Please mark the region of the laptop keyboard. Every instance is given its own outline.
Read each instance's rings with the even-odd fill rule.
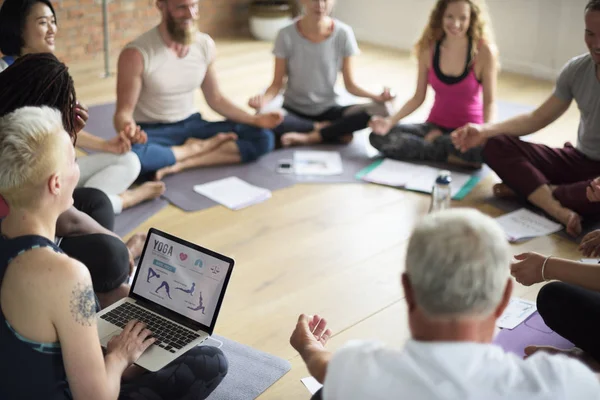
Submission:
[[[134,319],[145,323],[147,327],[152,333],[152,337],[157,338],[154,344],[172,353],[174,353],[198,338],[200,335],[192,331],[175,324],[167,319],[147,311],[147,310],[132,303],[126,302],[119,306],[100,317],[100,318],[123,329],[127,323]]]

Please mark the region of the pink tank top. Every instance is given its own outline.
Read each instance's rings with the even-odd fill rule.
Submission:
[[[471,59],[470,55],[472,43],[469,43],[468,55],[465,69],[462,75],[457,77],[447,76],[441,72],[440,63],[440,42],[437,42],[432,58],[431,67],[428,72],[428,82],[435,91],[435,101],[427,121],[444,128],[451,129],[456,129],[468,123],[482,124],[484,122],[482,92],[482,85],[477,79],[474,69],[469,66]]]

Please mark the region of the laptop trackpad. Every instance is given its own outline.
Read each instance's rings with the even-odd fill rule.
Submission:
[[[106,347],[109,341],[115,336],[119,335],[122,330],[120,329],[118,329],[100,339],[102,347]]]

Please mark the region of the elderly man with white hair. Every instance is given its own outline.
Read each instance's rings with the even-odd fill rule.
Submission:
[[[496,321],[509,303],[512,291],[512,282],[509,276],[510,252],[504,233],[494,220],[474,210],[454,209],[428,215],[415,228],[409,242],[406,259],[406,272],[402,274],[402,284],[406,298],[411,337],[402,351],[389,349],[378,343],[359,341],[352,342],[334,354],[324,348],[332,333],[322,317],[301,315],[289,342],[303,358],[311,374],[324,385],[321,393],[323,400],[344,399],[342,400],[438,399],[600,399],[600,384],[597,377],[586,365],[570,357],[536,354],[524,360],[492,344]]]

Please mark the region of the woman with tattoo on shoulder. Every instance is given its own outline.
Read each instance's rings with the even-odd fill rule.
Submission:
[[[108,343],[106,354],[102,354],[96,320],[97,305],[89,270],[80,262],[67,256],[54,242],[57,218],[73,205],[73,195],[80,173],[75,158],[73,139],[64,128],[61,113],[48,107],[23,107],[0,118],[0,194],[9,205],[9,214],[0,221],[0,399],[83,399],[87,400],[126,399],[155,400],[204,399],[217,387],[227,372],[227,361],[220,349],[199,345],[159,371],[151,373],[131,366],[153,342],[152,334],[141,322],[131,321],[122,332]]]

